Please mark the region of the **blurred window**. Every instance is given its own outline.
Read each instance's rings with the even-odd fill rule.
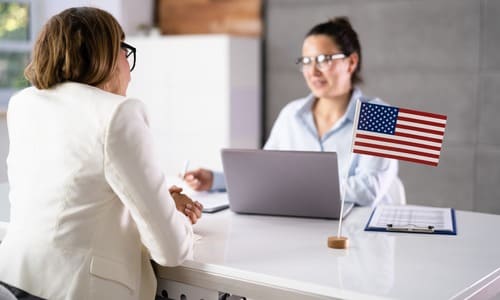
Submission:
[[[29,61],[30,53],[33,42],[33,34],[34,30],[33,21],[32,0],[0,0],[0,110],[5,110],[7,105],[8,100],[14,92],[29,85],[23,74],[25,68]]]

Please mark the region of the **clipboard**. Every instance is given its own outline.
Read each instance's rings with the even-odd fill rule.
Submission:
[[[457,235],[455,212],[454,208],[444,208],[423,206],[401,205],[382,205],[377,207],[373,210],[365,227],[365,231],[393,232],[412,233],[436,234],[451,235]]]

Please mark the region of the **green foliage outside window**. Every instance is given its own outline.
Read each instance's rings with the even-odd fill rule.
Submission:
[[[27,41],[29,38],[29,5],[25,4],[17,3],[0,3],[0,40]]]
[[[19,89],[29,85],[23,74],[25,68],[29,61],[29,53],[25,50],[13,48],[7,48],[1,47],[2,44],[13,43],[25,43],[29,42],[30,36],[30,27],[29,4],[24,3],[4,2],[0,2],[0,89],[6,88],[9,89]]]
[[[21,52],[0,52],[0,88],[12,88],[17,89],[25,87],[29,85],[28,81],[24,78],[24,69],[29,62],[29,53]]]

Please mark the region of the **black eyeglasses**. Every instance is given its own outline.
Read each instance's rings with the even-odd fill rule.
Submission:
[[[136,61],[136,48],[122,41],[120,45],[121,49],[125,50],[126,54],[126,59],[127,57],[130,67],[130,71],[132,71],[134,69]]]

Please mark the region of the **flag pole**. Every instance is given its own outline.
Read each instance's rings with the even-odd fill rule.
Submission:
[[[352,162],[353,157],[353,153],[354,137],[356,131],[356,127],[358,123],[359,114],[361,103],[362,102],[357,98],[356,106],[354,122],[353,121],[352,139],[348,162],[347,167],[345,173],[346,174],[345,179],[346,184],[345,184],[341,194],[341,207],[339,219],[339,224],[338,228],[337,235],[328,237],[328,242],[327,240],[328,247],[338,249],[346,249],[348,246],[348,238],[342,236],[342,222],[343,218],[344,206],[345,199],[347,187],[347,182],[349,174],[349,170]]]

